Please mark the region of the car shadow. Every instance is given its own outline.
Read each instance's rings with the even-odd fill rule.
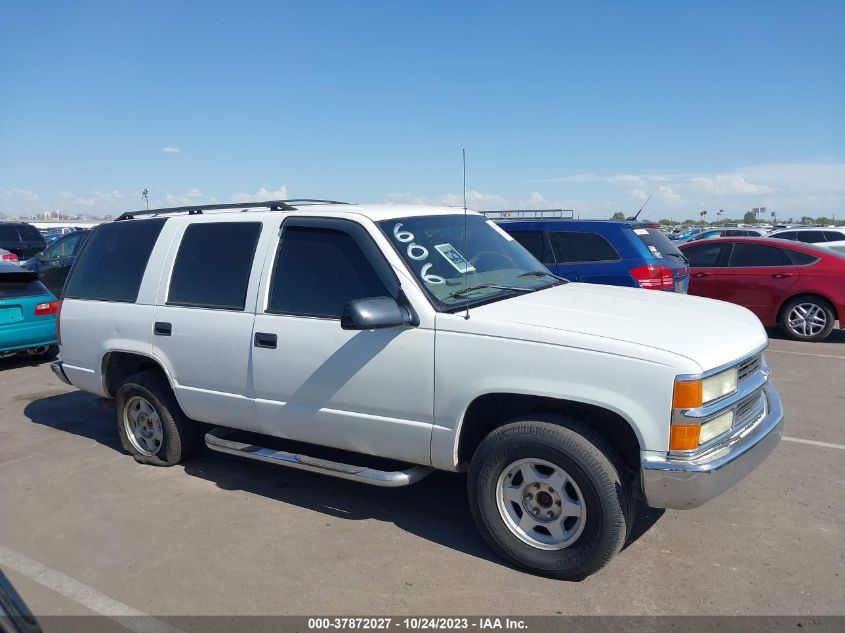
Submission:
[[[31,356],[25,352],[21,352],[12,356],[0,358],[0,372],[26,367],[34,367],[40,365],[47,364],[53,360],[53,358],[49,358],[45,359]]]
[[[845,329],[834,328],[826,338],[815,343],[808,343],[811,345],[836,344],[845,344]],[[778,340],[791,341],[793,340],[784,335],[780,329],[776,327],[767,327],[766,330],[770,339]],[[841,326],[842,322],[840,320],[839,325]]]
[[[331,518],[353,521],[376,520],[393,524],[412,534],[463,553],[510,567],[490,550],[476,529],[468,509],[465,474],[436,471],[410,488],[380,488],[218,453],[202,447],[196,456],[182,465],[187,474],[213,483],[223,490],[242,491],[323,514]],[[113,403],[84,392],[76,391],[31,401],[23,412],[34,423],[88,438],[119,452],[123,452],[115,428]],[[647,533],[664,511],[645,507],[639,502],[637,517],[625,548]]]

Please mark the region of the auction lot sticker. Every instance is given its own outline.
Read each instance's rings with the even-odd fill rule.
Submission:
[[[434,248],[460,273],[474,272],[476,270],[465,258],[461,253],[450,244],[447,243],[435,245]]]

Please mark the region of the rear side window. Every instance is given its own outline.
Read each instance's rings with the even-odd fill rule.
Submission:
[[[675,244],[664,235],[660,230],[651,228],[636,228],[632,230],[636,236],[646,247],[653,256],[657,258],[662,258],[668,256],[672,256],[676,257],[680,255],[680,252]]]
[[[683,255],[687,257],[690,267],[716,267],[723,247],[723,244],[703,244],[683,249]]]
[[[794,231],[789,231],[787,232],[774,234],[771,237],[779,239],[793,240],[793,241],[797,239],[797,233]]]
[[[776,247],[764,245],[745,243],[735,243],[730,258],[729,267],[759,267],[786,266],[791,264],[784,251]]]
[[[798,241],[806,243],[824,243],[827,241],[825,238],[824,232],[820,231],[801,231],[797,233],[797,237]]]
[[[24,224],[17,227],[22,240],[27,241],[44,241],[44,238],[41,234],[36,228],[28,224]]]
[[[390,295],[371,264],[352,236],[343,231],[333,229],[291,226],[284,228],[278,250],[271,285],[268,312],[339,319],[347,302],[357,299]]]
[[[0,300],[4,299],[48,295],[50,294],[46,287],[39,281],[36,273],[23,272],[4,273],[0,273]]]
[[[261,230],[261,223],[251,222],[222,222],[218,223],[199,223],[188,226],[181,241],[172,273],[167,301],[168,305],[236,310],[243,310],[257,243]]]
[[[621,258],[616,250],[605,237],[595,233],[583,232],[557,232],[549,232],[549,236],[554,254],[557,263],[567,263],[605,261],[617,261]]]
[[[822,232],[824,236],[828,242],[845,241],[845,236],[842,232],[836,231],[825,231]]]
[[[73,267],[66,286],[65,297],[69,298],[121,302],[133,302],[137,300],[137,296],[150,255],[166,219],[158,219],[120,221],[101,225],[95,229],[85,244]]]
[[[808,265],[817,262],[819,258],[803,252],[783,249],[793,265]]]
[[[14,225],[0,225],[0,242],[20,242],[20,237],[16,228]]]
[[[555,263],[553,258],[547,241],[543,232],[537,231],[516,231],[509,234],[539,261],[543,263]]]

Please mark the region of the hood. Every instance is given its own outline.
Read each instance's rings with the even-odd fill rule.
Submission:
[[[683,356],[696,363],[705,371],[736,360],[766,345],[767,335],[759,319],[750,311],[734,304],[676,293],[593,284],[568,283],[544,290],[484,305],[471,310],[472,316],[485,321],[490,320],[621,341]],[[540,335],[537,340],[548,338]]]

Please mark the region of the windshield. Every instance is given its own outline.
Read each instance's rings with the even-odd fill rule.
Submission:
[[[379,222],[379,226],[426,291],[438,309],[445,310],[488,302],[560,284],[562,280],[553,275],[513,238],[491,221],[477,215],[457,215],[418,216]]]

